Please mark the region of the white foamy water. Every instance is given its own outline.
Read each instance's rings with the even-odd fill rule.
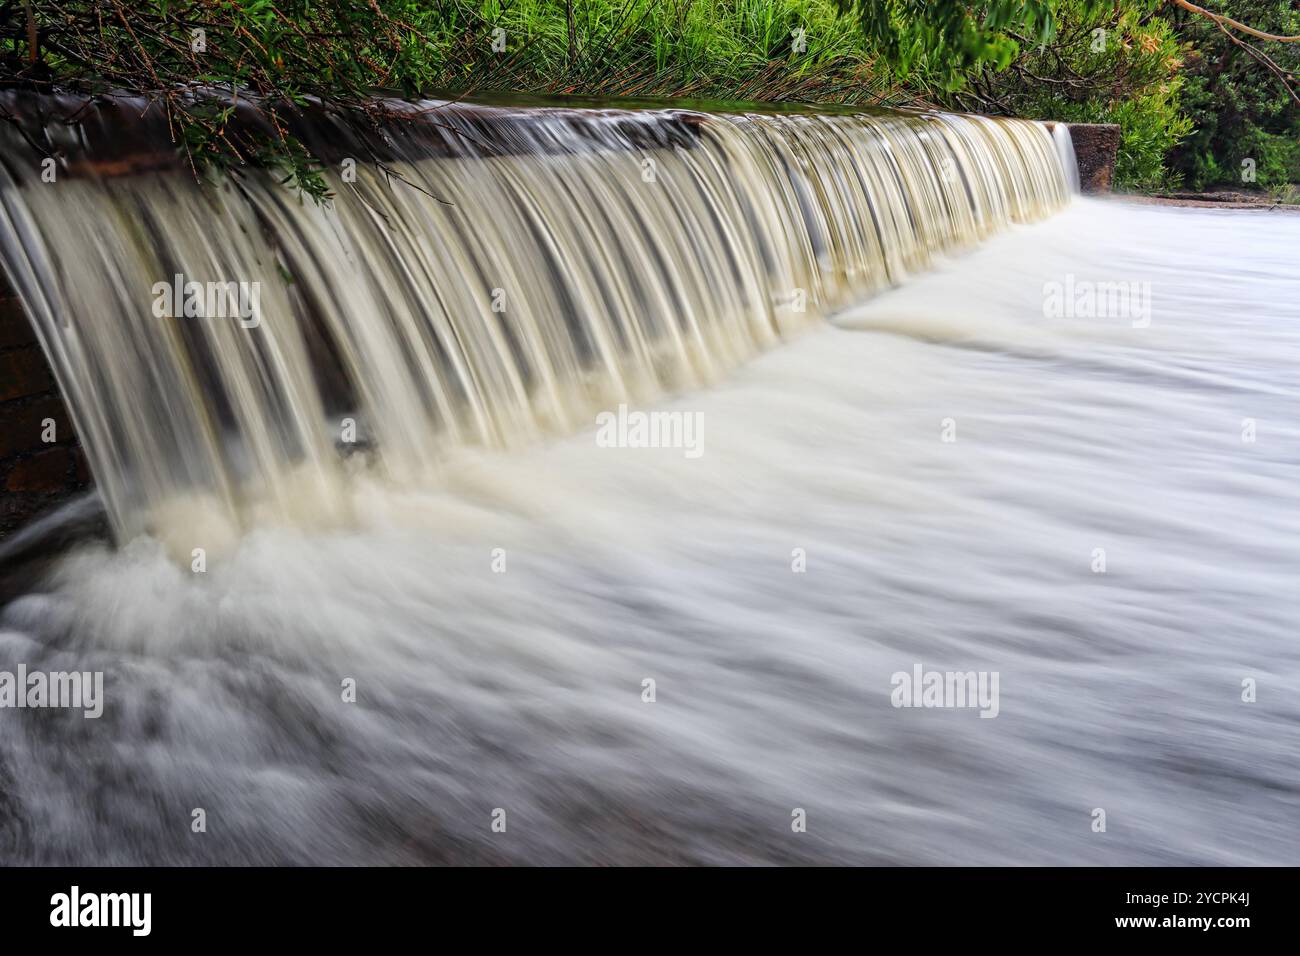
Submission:
[[[902,281],[942,252],[965,248],[1009,225],[1042,219],[1069,202],[1073,158],[1062,162],[1063,126],[950,114],[855,112],[697,114],[671,110],[494,109],[430,103],[434,122],[395,123],[353,152],[392,151],[395,167],[325,165],[334,201],[326,207],[305,200],[263,170],[200,187],[189,170],[103,178],[93,163],[129,132],[156,146],[171,139],[165,128],[112,118],[85,103],[90,128],[115,130],[102,141],[78,134],[68,149],[91,169],[52,188],[38,180],[19,129],[0,124],[0,267],[22,300],[66,399],[118,539],[169,533],[201,516],[209,548],[256,526],[352,521],[337,444],[362,439],[386,476],[419,488],[457,447],[506,446],[571,432],[611,403],[643,402],[708,384],[828,310]],[[332,127],[317,116],[312,135],[328,142]],[[482,144],[478,127],[486,122],[492,144]]]
[[[43,863],[808,862],[971,864],[1294,864],[1300,856],[1300,596],[1300,386],[1299,216],[1155,209],[1080,201],[1055,219],[1016,229],[755,359],[717,385],[654,407],[703,414],[703,453],[596,446],[595,429],[516,451],[460,451],[424,492],[396,491],[361,476],[354,485],[357,531],[253,530],[196,576],[143,537],[118,552],[96,544],[67,557],[46,589],[9,604],[0,620],[0,659],[48,669],[105,670],[104,717],[49,711],[0,711],[0,860]],[[1000,673],[999,716],[982,720],[976,710],[892,708],[890,675],[914,667]],[[1044,317],[1044,283],[1150,282],[1149,326],[1134,318]],[[791,832],[792,809],[807,810],[807,833]],[[193,809],[206,810],[207,833],[190,832]],[[343,679],[356,680],[357,703],[340,700]],[[507,832],[491,832],[493,809],[506,810]],[[805,549],[806,573],[792,573],[792,550]],[[1106,810],[1106,833],[1093,832],[1094,808]],[[1255,680],[1257,700],[1242,701],[1242,680]],[[656,702],[642,702],[644,679],[655,680]]]

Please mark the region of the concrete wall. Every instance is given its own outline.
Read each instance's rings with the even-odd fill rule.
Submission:
[[[1109,193],[1112,188],[1117,153],[1120,141],[1120,126],[1113,124],[1073,124],[1068,124],[1079,170],[1081,191],[1088,194]]]
[[[0,538],[90,484],[89,472],[66,409],[58,393],[49,366],[16,296],[0,281]],[[54,421],[54,436],[45,435],[47,419]]]

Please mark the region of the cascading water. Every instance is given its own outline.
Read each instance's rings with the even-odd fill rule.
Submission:
[[[336,197],[326,208],[303,200],[268,174],[246,174],[203,189],[185,169],[142,176],[99,176],[83,143],[65,144],[70,166],[91,169],[52,187],[15,129],[3,130],[3,265],[34,321],[71,409],[119,538],[184,528],[183,555],[199,528],[208,548],[227,542],[242,528],[270,523],[335,523],[348,519],[340,443],[363,441],[387,478],[409,484],[431,474],[450,445],[506,443],[585,426],[597,410],[707,383],[821,313],[902,280],[941,252],[970,244],[1007,224],[1040,218],[1068,201],[1072,161],[1042,123],[941,114],[833,113],[708,115],[656,110],[494,109],[450,105],[384,144],[391,161],[382,166],[339,155],[326,174]]]
[[[1053,126],[1052,131],[1053,136],[1061,162],[1062,168],[1065,172],[1070,191],[1076,193],[1080,191],[1080,176],[1069,126],[1064,123],[1058,123]]]
[[[323,209],[253,173],[204,192],[172,160],[125,137],[130,118],[93,112],[62,141],[58,182],[41,182],[39,160],[4,127],[3,254],[69,398],[122,541],[80,540],[0,608],[0,864],[486,863],[1293,864],[1300,854],[1300,660],[1296,541],[1300,539],[1300,294],[1294,268],[1300,220],[1284,213],[1154,209],[1081,198],[1043,223],[1007,229],[959,257],[936,257],[1009,223],[1044,215],[1067,199],[1065,129],[965,117],[491,109],[458,107],[379,146],[323,124],[312,149],[329,158],[337,201]],[[704,451],[603,446],[583,429],[596,409],[654,400],[654,410],[706,421]],[[153,314],[154,284],[260,281],[257,322]],[[896,706],[897,681],[919,672],[999,675],[989,706]],[[12,706],[18,670],[103,675],[94,710]],[[375,467],[336,451],[345,417],[357,417]],[[406,183],[360,161],[349,183],[342,161],[376,152]],[[937,269],[859,303],[933,258]],[[175,559],[207,547],[206,566]]]

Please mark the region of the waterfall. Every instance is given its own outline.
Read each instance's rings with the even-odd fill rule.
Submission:
[[[123,107],[85,107],[76,133],[65,133],[54,175],[12,126],[0,131],[0,256],[48,354],[120,541],[176,523],[230,532],[265,522],[348,522],[345,486],[358,460],[393,483],[419,482],[457,445],[508,445],[587,427],[599,410],[704,385],[831,310],[900,282],[942,252],[963,248],[1009,224],[1042,218],[1069,201],[1072,161],[1045,124],[962,115],[825,110],[698,113],[674,109],[513,108],[427,103],[410,106],[411,118],[366,143],[323,120],[313,132],[334,198],[323,206],[298,195],[269,171],[243,170],[202,186],[180,163],[166,161],[143,175],[119,156],[124,116],[157,154],[169,148],[164,127]]]
[[[1071,192],[1078,193],[1081,187],[1076,155],[1069,126],[1064,123],[1055,123],[1052,128],[1052,133],[1058,152],[1062,167],[1066,174],[1068,186]]]

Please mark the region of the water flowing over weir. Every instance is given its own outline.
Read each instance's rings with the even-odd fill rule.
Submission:
[[[351,416],[384,474],[407,483],[435,468],[449,444],[507,444],[586,426],[597,410],[707,383],[818,315],[903,279],[943,251],[966,246],[1009,224],[1043,217],[1069,201],[1072,173],[1060,126],[961,115],[845,112],[703,114],[679,110],[509,109],[454,104],[362,144],[324,120],[304,138],[331,162],[326,175],[337,198],[326,207],[301,198],[268,173],[246,172],[205,188],[175,163],[132,176],[139,164],[106,154],[114,125],[131,111],[91,110],[61,146],[65,158],[56,183],[42,182],[40,159],[11,127],[1,131],[3,265],[33,321],[68,402],[119,539],[179,522],[217,533],[266,522],[347,521],[340,420]],[[218,283],[232,293],[180,318],[169,291],[158,316],[159,284]],[[203,308],[234,304],[235,283],[253,291],[245,318],[204,316]],[[156,150],[167,143],[159,119],[137,120]]]

